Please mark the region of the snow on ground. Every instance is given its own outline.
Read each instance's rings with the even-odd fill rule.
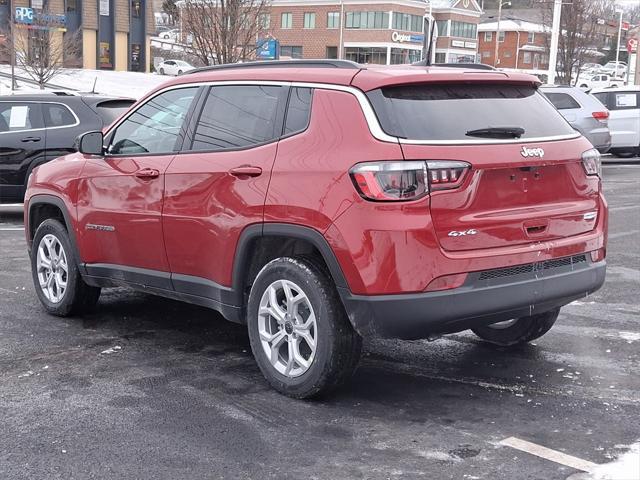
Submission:
[[[147,92],[171,78],[166,76],[135,72],[123,72],[80,69],[65,69],[50,81],[52,84],[77,91],[86,92],[94,91],[100,94],[125,97],[140,98]],[[15,93],[36,93],[42,91],[35,85],[19,82],[19,90]],[[10,79],[0,76],[0,95],[10,94]],[[10,67],[6,65],[0,65],[0,73],[10,73]],[[16,75],[27,78],[27,74],[16,68]]]

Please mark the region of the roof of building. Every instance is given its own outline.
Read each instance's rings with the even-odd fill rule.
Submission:
[[[500,22],[500,31],[512,31],[542,33],[547,33],[551,31],[549,27],[540,23],[528,22],[526,21],[507,19],[502,18]],[[498,23],[496,22],[482,23],[478,25],[478,32],[493,32],[497,31]]]

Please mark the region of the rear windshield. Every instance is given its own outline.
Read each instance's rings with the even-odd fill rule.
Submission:
[[[440,85],[432,85],[398,86],[378,89],[367,93],[383,129],[389,135],[415,140],[481,140],[483,138],[465,135],[468,131],[493,127],[518,127],[524,129],[521,139],[562,135],[575,133],[572,128],[546,99],[534,87],[518,85],[484,85],[454,84]]]
[[[133,103],[136,103],[132,100],[124,100],[108,100],[97,104],[95,108],[102,121],[104,126],[108,126],[125,112],[126,112]]]

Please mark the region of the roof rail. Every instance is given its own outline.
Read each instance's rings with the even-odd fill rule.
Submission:
[[[352,69],[364,69],[363,66],[351,61],[341,60],[318,59],[316,60],[282,60],[254,61],[242,63],[216,65],[197,68],[186,72],[181,75],[185,75],[207,71],[211,71],[244,68],[329,68]]]
[[[486,64],[478,63],[436,63],[429,65],[432,66],[442,67],[461,68],[465,69],[486,70],[497,70],[494,67]],[[424,60],[417,62],[411,64],[414,66],[428,66]]]

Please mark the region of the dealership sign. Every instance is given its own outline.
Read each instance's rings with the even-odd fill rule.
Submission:
[[[66,32],[66,16],[62,15],[43,13],[35,11],[33,8],[25,7],[16,7],[15,12],[15,25],[22,28],[31,29],[57,31]]]
[[[274,39],[262,39],[257,42],[257,46],[256,53],[257,58],[261,60],[274,60],[278,58],[278,41]]]
[[[422,43],[424,40],[424,35],[416,35],[404,34],[394,31],[392,34],[392,41],[402,43],[409,42],[418,43]]]

